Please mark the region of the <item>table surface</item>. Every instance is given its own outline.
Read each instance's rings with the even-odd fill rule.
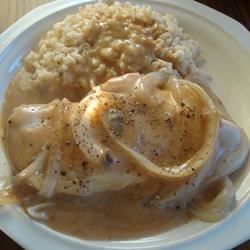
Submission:
[[[51,0],[1,0],[0,17],[0,33],[4,31],[8,27],[21,17],[26,13],[36,7],[42,4],[53,1]],[[241,23],[250,31],[250,0],[197,0],[202,3],[203,3],[228,15],[239,21]],[[17,250],[23,249],[19,246],[7,236],[2,232],[0,230],[0,235],[1,249]],[[250,250],[250,241],[249,241],[235,248],[235,250]]]

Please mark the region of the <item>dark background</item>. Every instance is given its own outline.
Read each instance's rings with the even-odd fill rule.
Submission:
[[[250,0],[196,0],[199,2],[209,6],[235,19],[241,23],[249,30],[250,30]],[[23,249],[19,246],[13,241],[3,233],[0,230],[0,249],[5,250],[20,250]],[[250,241],[247,241],[247,242],[235,248],[234,250],[250,250]],[[249,227],[250,229],[250,224]]]
[[[241,23],[249,30],[250,30],[250,0],[197,0],[197,2],[199,2],[209,6],[231,17],[235,19]]]

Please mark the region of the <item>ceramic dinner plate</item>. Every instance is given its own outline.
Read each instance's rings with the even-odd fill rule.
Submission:
[[[195,249],[229,249],[249,239],[250,235],[250,161],[238,177],[236,182],[238,206],[227,218],[216,223],[207,223],[195,220],[169,231],[148,238],[124,241],[87,241],[64,235],[34,221],[27,217],[18,206],[6,206],[0,208],[0,228],[14,240],[26,249],[44,250],[49,249],[57,250],[96,249]],[[214,82],[212,87],[217,95],[221,98],[233,119],[250,135],[250,33],[241,25],[234,20],[216,11],[191,0],[138,0],[131,3],[147,4],[157,11],[172,13],[178,18],[180,24],[193,38],[199,42],[203,55],[207,59],[208,69],[214,77]],[[23,57],[36,43],[44,32],[49,29],[51,25],[62,19],[68,14],[76,12],[78,7],[92,1],[80,0],[58,0],[35,9],[18,21],[0,36],[0,104],[2,104],[5,93],[11,78],[21,66]],[[8,171],[8,166],[2,148],[0,148],[0,160],[1,168]]]

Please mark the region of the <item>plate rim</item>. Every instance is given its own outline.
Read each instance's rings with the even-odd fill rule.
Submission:
[[[194,13],[199,16],[206,19],[217,26],[221,28],[229,34],[236,40],[250,53],[250,32],[241,24],[235,20],[215,10],[200,3],[190,0],[151,0],[150,2],[156,2],[164,4],[171,4],[175,6]],[[60,10],[65,9],[78,4],[90,2],[95,2],[91,0],[58,0],[35,8],[21,18],[0,35],[0,57],[10,43],[20,34],[35,23],[52,14]],[[227,233],[228,230],[224,230],[223,234],[214,235],[212,239],[210,234],[209,242],[214,241],[213,246],[217,248],[231,248],[241,243],[250,238],[250,232],[248,233],[238,226],[237,230],[237,234]],[[238,221],[242,223],[246,222],[250,223],[250,203],[249,199],[237,210],[239,210],[231,215],[220,224],[228,223],[229,220],[236,216]],[[7,226],[6,228],[1,225],[1,230],[3,231],[20,245],[30,250],[34,244],[32,244],[26,239],[16,239],[16,236],[9,231]],[[204,247],[204,243],[208,243],[208,239],[197,239],[199,240],[195,247],[193,242],[189,242],[190,246],[185,249],[200,249],[196,247]],[[248,211],[248,219],[246,211],[246,218],[238,218],[240,212],[244,210]],[[174,246],[170,245],[168,249],[179,249],[183,243],[180,243]],[[209,229],[207,232],[202,235],[196,235],[193,240],[196,238],[204,238],[207,234],[211,233]],[[219,245],[219,241],[224,238],[224,241],[230,234],[230,239],[227,239],[225,244]],[[98,249],[97,247],[89,246],[85,245],[92,249]],[[237,238],[237,240],[232,240],[232,238]],[[34,20],[31,23],[30,20]],[[162,246],[161,248],[166,247]]]

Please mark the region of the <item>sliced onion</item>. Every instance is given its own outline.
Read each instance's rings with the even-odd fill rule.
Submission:
[[[231,119],[224,106],[220,99],[216,96],[210,86],[210,83],[213,83],[213,79],[209,73],[208,73],[204,70],[200,69],[196,69],[185,79],[199,85],[200,86],[201,86],[213,101],[217,109],[222,117],[227,119],[230,120],[232,120]]]
[[[14,177],[14,183],[17,184],[33,175],[35,173],[42,170],[42,168],[43,168],[47,158],[48,152],[44,147],[41,152],[31,164],[15,176]]]
[[[60,171],[61,157],[61,153],[59,149],[57,148],[54,153],[55,154],[51,153],[48,165],[48,170],[47,168],[46,174],[43,181],[42,186],[39,192],[40,195],[47,198],[51,198],[53,195],[54,194],[58,179]]]
[[[201,148],[196,154],[183,164],[175,166],[167,167],[160,167],[155,164],[142,155],[136,152],[114,137],[114,136],[109,130],[107,125],[104,119],[102,121],[106,130],[110,137],[112,137],[117,146],[118,146],[127,154],[129,158],[134,160],[138,166],[139,166],[149,174],[156,177],[160,178],[169,179],[178,179],[188,177],[193,175],[193,171],[190,169],[199,170],[210,161],[211,156],[214,148],[216,144],[218,134],[219,126],[219,117],[218,113],[214,110],[214,106],[212,101],[201,88],[191,83],[185,81],[181,81],[189,87],[197,94],[202,97],[207,105],[207,121],[205,131],[204,140],[203,144]],[[179,83],[174,80],[171,81],[174,81],[168,84],[175,84],[177,89]],[[176,90],[177,94],[181,90]],[[158,82],[162,81],[160,78]]]
[[[130,73],[121,76],[112,78],[106,82],[94,88],[93,91],[94,92],[102,91],[116,93],[131,93],[131,91],[133,91],[135,86],[134,86],[137,81],[140,81],[140,74],[138,73]]]
[[[185,204],[193,198],[199,193],[213,183],[218,180],[229,175],[234,172],[241,167],[244,163],[247,157],[248,153],[248,139],[244,131],[240,129],[235,126],[235,129],[239,130],[239,135],[232,135],[233,131],[229,129],[226,135],[223,130],[222,132],[224,126],[228,126],[231,122],[226,121],[222,119],[222,128],[219,140],[215,152],[220,157],[216,156],[215,162],[211,161],[209,165],[204,166],[202,171],[199,172],[196,178],[190,181],[188,185],[184,185],[182,186],[174,192],[176,194],[168,195],[164,198],[164,194],[160,195],[161,199],[157,202],[164,206],[175,206],[176,203],[181,204]],[[223,138],[229,136],[231,137],[230,142],[228,138]],[[222,140],[224,145],[221,144]]]
[[[166,84],[170,78],[170,75],[165,71],[160,71],[158,72],[153,72],[148,74],[144,76],[139,78],[135,84],[135,92],[139,92],[141,91],[145,92],[143,94],[147,93],[148,94],[152,95],[158,88],[163,86],[166,85]]]
[[[86,190],[89,190],[84,194],[89,195],[100,192],[109,191],[115,191],[120,190],[132,185],[143,182],[145,178],[125,173],[104,173],[106,174],[95,175],[91,176],[84,180],[86,183]]]
[[[212,201],[208,202],[203,198],[199,200],[198,200],[192,204],[189,211],[196,217],[204,221],[213,222],[223,219],[225,217],[232,211],[236,204],[235,190],[233,185],[230,179],[226,177],[224,188]]]
[[[231,146],[230,150],[223,152],[222,156],[219,158],[215,164],[216,168],[211,177],[207,180],[207,184],[210,184],[234,172],[240,168],[244,163],[247,157],[249,151],[248,146],[248,139],[244,131],[240,129],[240,134],[239,143],[233,141],[228,143],[231,145]],[[234,146],[232,149],[232,144]]]
[[[210,156],[208,161],[207,162],[201,169],[197,174],[197,175],[192,177],[188,182],[187,184],[184,180],[184,182],[182,182],[181,186],[177,188],[174,192],[169,193],[168,191],[166,195],[164,195],[164,189],[163,192],[159,194],[160,199],[156,202],[163,207],[172,207],[178,205],[182,205],[180,206],[185,207],[188,202],[199,193],[200,189],[209,173],[212,172],[215,167],[214,164],[215,153],[216,153],[218,143],[216,143],[216,145],[213,149]]]
[[[156,177],[164,179],[181,179],[193,176],[195,170],[200,170],[210,159],[213,149],[215,145],[218,133],[220,119],[212,101],[206,93],[198,86],[187,81],[181,80],[172,80],[168,82],[164,80],[165,75],[162,73],[158,75],[156,74],[150,74],[144,77],[140,77],[136,82],[137,89],[149,89],[153,82],[158,86],[164,83],[169,85],[169,89],[175,88],[176,97],[181,103],[181,91],[178,85],[183,84],[189,88],[196,95],[200,96],[206,105],[204,105],[204,115],[206,116],[206,120],[204,136],[204,141],[199,151],[187,161],[183,164],[169,167],[160,167],[142,155],[136,152],[117,139],[114,135],[108,128],[108,126],[98,110],[100,105],[104,104],[103,99],[104,97],[107,104],[112,96],[112,87],[109,95],[101,90],[103,89],[96,89],[98,93],[94,93],[86,97],[80,105],[80,109],[74,117],[74,136],[81,149],[89,159],[95,162],[100,162],[100,155],[102,155],[106,146],[101,144],[102,139],[107,141],[106,136],[108,133],[108,137],[112,139],[112,144],[121,150],[141,168],[150,175]],[[118,92],[120,88],[120,84],[118,82]],[[133,77],[138,78],[138,74]],[[106,130],[106,135],[102,130]],[[117,93],[113,93],[113,95],[117,95]]]
[[[184,178],[193,175],[193,171],[190,171],[191,167],[197,170],[204,166],[210,161],[213,154],[216,141],[217,133],[217,123],[214,129],[213,136],[207,136],[207,140],[203,149],[201,150],[193,157],[184,164],[181,165],[162,168],[158,166],[139,153],[133,150],[115,138],[112,133],[108,130],[107,126],[103,120],[104,126],[106,130],[110,137],[112,137],[116,145],[118,145],[129,158],[134,160],[136,164],[151,175],[160,178],[169,179],[173,179]],[[208,143],[209,149],[207,146]]]
[[[239,167],[242,163],[242,157],[245,159],[247,153],[246,146],[244,142],[231,159],[229,155],[224,157],[229,157],[232,162],[231,167],[215,169],[215,154],[219,142],[218,137],[221,117],[215,106],[213,99],[203,89],[196,85],[183,80],[175,80],[165,81],[164,74],[158,75],[150,74],[143,78],[138,75],[133,75],[138,80],[128,87],[129,91],[136,95],[145,92],[153,94],[155,88],[163,89],[168,86],[162,86],[167,83],[169,86],[169,90],[174,90],[173,96],[177,104],[182,100],[182,91],[180,83],[189,88],[193,91],[194,95],[202,98],[204,103],[202,112],[206,117],[206,121],[204,130],[204,141],[199,151],[187,161],[181,165],[162,167],[158,166],[138,152],[119,139],[119,136],[115,136],[109,128],[107,122],[102,116],[100,109],[104,112],[105,108],[99,109],[104,97],[106,103],[112,102],[112,95],[123,95],[126,99],[127,90],[122,83],[123,79],[118,84],[116,79],[108,84],[96,87],[94,91],[85,99],[81,108],[75,117],[74,130],[74,136],[84,154],[91,160],[98,161],[96,156],[101,154],[107,145],[130,159],[147,174],[151,176],[177,183],[175,193],[169,194],[169,189],[165,194],[160,194],[160,201],[158,200],[161,205],[166,205],[175,204],[179,202],[185,203],[189,201],[200,192],[201,188],[204,188],[210,177],[215,173],[216,178],[220,178],[226,176]],[[122,177],[111,179],[102,176],[96,176],[89,180],[89,194],[102,191],[99,190],[118,190],[127,186],[126,178],[123,186],[123,179],[120,184],[116,181]],[[225,187],[230,191],[230,185],[227,180]],[[218,196],[218,200],[226,195],[222,193]],[[102,144],[102,136],[105,139],[106,145]],[[93,128],[97,123],[98,129]],[[87,132],[83,131],[83,126]],[[185,183],[188,179],[188,184]]]
[[[28,214],[29,215],[33,218],[36,219],[47,220],[48,218],[45,212],[43,211],[38,211],[44,209],[46,207],[53,206],[54,204],[50,202],[46,202],[48,203],[44,203],[40,204],[30,207],[26,210]]]
[[[95,112],[98,107],[99,103],[97,98],[92,98],[92,95],[89,95],[82,100],[78,107],[78,111],[74,115],[72,127],[74,128],[73,130],[74,138],[77,143],[84,154],[89,160],[95,163],[99,162],[101,157],[103,154],[104,145],[100,141],[102,134],[102,128],[97,125],[93,126],[92,122],[95,121]]]

